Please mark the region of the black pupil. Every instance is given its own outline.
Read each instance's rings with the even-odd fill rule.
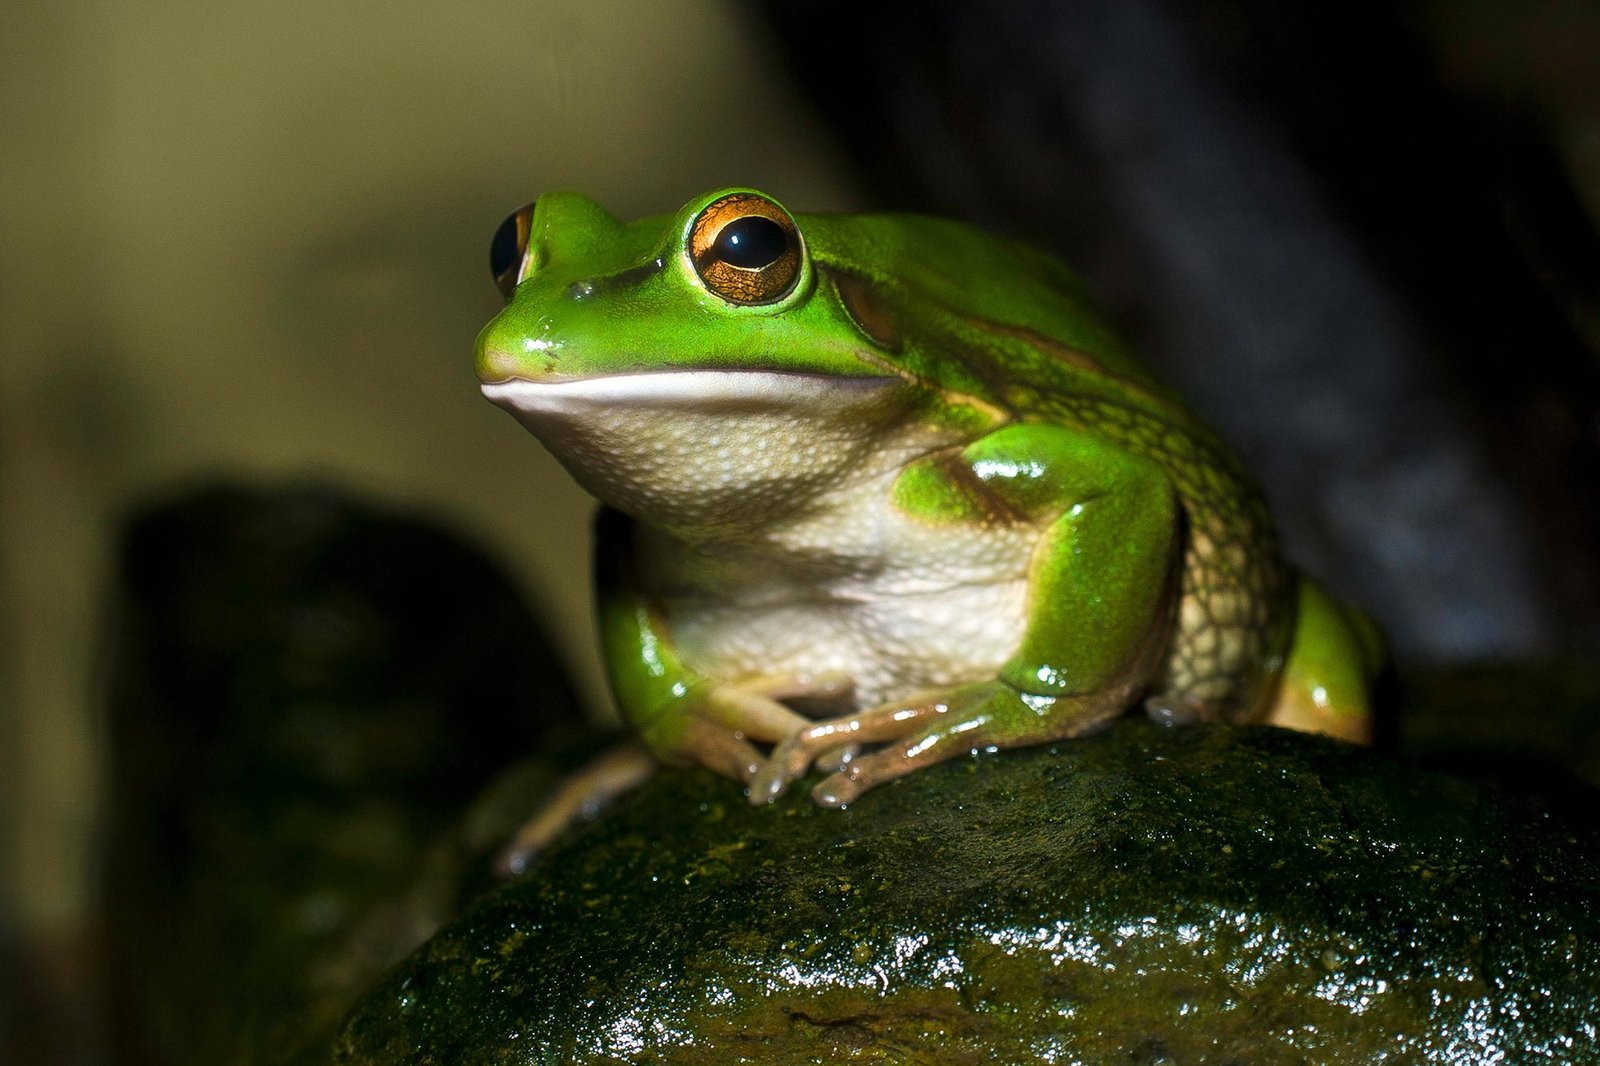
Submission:
[[[521,212],[514,212],[503,221],[492,238],[490,252],[490,264],[492,276],[497,279],[519,266],[522,258],[523,250],[520,246],[518,238],[518,216]]]
[[[752,214],[727,224],[719,233],[714,244],[714,251],[719,259],[733,266],[754,269],[766,267],[777,261],[788,250],[789,238],[787,231],[771,218]]]

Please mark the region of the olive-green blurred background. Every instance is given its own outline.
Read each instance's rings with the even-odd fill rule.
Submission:
[[[470,365],[473,336],[501,302],[487,273],[488,237],[505,214],[544,190],[581,189],[624,217],[674,209],[693,194],[722,184],[753,183],[806,210],[851,206],[845,166],[785,79],[760,26],[724,0],[498,0],[485,4],[328,2],[115,4],[96,0],[12,0],[0,36],[0,331],[0,632],[0,893],[2,940],[75,940],[87,910],[103,743],[96,702],[113,537],[130,508],[202,479],[264,481],[314,476],[437,516],[511,564],[540,598],[590,693],[598,697],[586,587],[589,502],[519,426],[479,398]]]

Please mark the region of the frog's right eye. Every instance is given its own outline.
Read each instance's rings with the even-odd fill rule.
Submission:
[[[507,217],[496,231],[491,241],[490,256],[490,269],[495,282],[505,299],[509,302],[516,287],[526,273],[534,203],[529,203]]]

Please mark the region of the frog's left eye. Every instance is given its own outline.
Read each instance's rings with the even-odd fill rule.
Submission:
[[[496,231],[491,241],[490,256],[491,272],[497,286],[506,300],[510,300],[517,284],[521,281],[525,273],[534,204],[530,203],[508,216]]]
[[[802,244],[795,222],[779,205],[753,193],[732,193],[713,202],[696,217],[690,233],[689,255],[700,277],[710,291],[731,303],[751,305],[774,303],[789,294],[801,274]]]

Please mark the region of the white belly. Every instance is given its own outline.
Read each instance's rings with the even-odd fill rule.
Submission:
[[[674,642],[685,662],[703,675],[725,681],[778,677],[805,681],[822,673],[843,672],[854,680],[856,706],[869,707],[926,690],[993,676],[1020,646],[1028,611],[1028,572],[1039,529],[1024,525],[997,529],[962,523],[930,524],[902,516],[881,493],[864,493],[823,520],[783,531],[760,545],[723,545],[689,554],[662,542],[644,555]]]
[[[854,680],[857,707],[871,706],[928,689],[992,676],[1020,645],[1026,593],[1023,582],[952,590],[937,594],[888,598],[857,605],[799,604],[773,609],[731,606],[718,609],[669,611],[669,620],[684,661],[708,676],[730,681],[767,676],[792,677],[803,682],[826,672],[843,672]]]

